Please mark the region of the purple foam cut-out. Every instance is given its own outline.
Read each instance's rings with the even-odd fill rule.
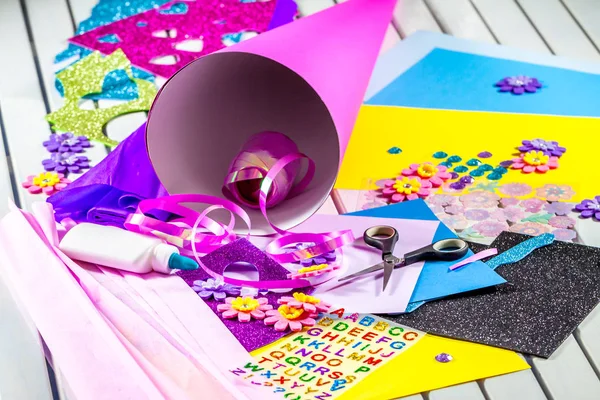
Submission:
[[[210,269],[222,275],[224,271],[231,272],[232,268],[231,264],[242,261],[253,265],[257,268],[260,280],[285,280],[289,272],[263,252],[245,239],[238,239],[201,258],[202,263]],[[247,351],[252,351],[271,343],[287,335],[290,331],[278,332],[271,326],[266,326],[262,320],[252,320],[247,323],[238,322],[237,318],[233,319],[224,319],[217,310],[217,306],[222,303],[213,299],[203,300],[198,296],[199,300],[204,301],[234,335]],[[177,273],[191,289],[195,280],[204,280],[211,278],[203,269],[191,271],[178,271]],[[279,294],[270,292],[265,295],[260,295],[256,297],[266,297],[275,310],[278,306],[277,300],[284,295],[289,297],[290,293]],[[312,293],[313,288],[306,289],[294,289],[294,292]]]

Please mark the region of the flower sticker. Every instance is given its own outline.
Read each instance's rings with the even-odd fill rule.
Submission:
[[[444,207],[452,205],[456,203],[458,199],[454,196],[442,194],[435,194],[437,195],[433,195],[428,198],[427,202],[432,205],[436,205]]]
[[[235,296],[240,296],[240,287],[225,283],[221,280],[217,280],[212,278],[210,278],[205,281],[199,280],[194,281],[193,284],[192,289],[197,292],[200,297],[205,300],[209,300],[210,298],[214,298],[215,300],[220,301],[224,300],[228,295]]]
[[[239,322],[250,322],[252,318],[259,320],[266,318],[265,310],[267,312],[273,308],[268,302],[267,298],[261,298],[255,299],[252,297],[238,297],[236,298],[230,297],[225,299],[225,304],[220,304],[217,306],[217,310],[222,313],[223,318],[233,318],[237,317]]]
[[[504,194],[510,196],[516,197],[520,197],[525,196],[531,193],[533,189],[530,185],[522,183],[511,183],[500,186],[499,191]]]
[[[508,198],[502,198],[500,201],[501,206],[504,207],[509,207],[516,206],[518,205],[520,201],[519,200],[515,198],[510,197]]]
[[[573,205],[569,203],[555,201],[555,202],[545,204],[544,209],[549,213],[557,215],[565,215],[569,214],[573,207]]]
[[[451,174],[447,171],[447,167],[441,165],[435,166],[431,163],[428,162],[420,164],[411,164],[408,169],[404,169],[401,174],[408,177],[418,177],[422,181],[427,181],[435,188],[440,187],[443,183],[451,178]]]
[[[430,193],[431,184],[428,180],[422,181],[419,177],[414,178],[402,177],[396,180],[389,180],[384,183],[385,186],[382,192],[384,196],[390,199],[391,203],[396,203],[408,200],[413,200],[419,198],[426,198]]]
[[[544,173],[552,169],[558,168],[558,158],[556,157],[546,155],[541,151],[531,151],[526,153],[522,153],[519,158],[513,159],[512,169],[520,169],[524,173],[531,173],[533,172]]]
[[[333,251],[327,252],[314,257],[303,259],[298,262],[302,265],[306,267],[314,265],[326,264],[335,261],[337,256],[335,250]],[[312,242],[306,242],[304,243],[297,243],[294,249],[290,249],[290,251],[303,250],[316,245]]]
[[[496,221],[492,220],[487,220],[489,221],[484,221],[476,223],[473,227],[474,230],[479,233],[486,237],[495,237],[499,235],[503,231],[509,228],[507,223],[505,222]]]
[[[22,183],[23,188],[27,189],[29,193],[34,194],[44,193],[49,196],[65,188],[71,181],[65,178],[64,175],[54,172],[46,172],[35,176],[28,176],[26,181]]]
[[[516,95],[521,95],[526,92],[529,93],[534,93],[543,86],[538,80],[538,79],[522,75],[517,75],[519,76],[506,77],[495,84],[496,87],[499,87],[499,92],[509,92]]]
[[[54,171],[60,173],[74,173],[78,174],[83,172],[83,169],[89,168],[89,160],[86,156],[82,156],[74,153],[65,152],[65,153],[56,152],[51,154],[50,158],[42,161],[42,165],[46,171]]]
[[[470,210],[466,210],[464,214],[467,219],[475,221],[482,221],[487,219],[490,217],[490,213],[486,210],[482,209],[468,209]]]
[[[541,139],[535,139],[530,141],[528,140],[522,140],[522,146],[518,147],[518,150],[524,153],[531,151],[542,151],[545,155],[550,156],[560,157],[566,152],[566,148],[559,146],[558,142],[554,141],[548,141]]]
[[[587,199],[576,205],[574,211],[580,212],[581,218],[589,218],[593,216],[595,219],[600,221],[600,196],[595,196],[595,199]]]
[[[555,216],[551,218],[550,218],[548,222],[552,227],[563,229],[567,229],[572,228],[575,226],[576,222],[574,219],[566,216]]]
[[[469,189],[470,192],[477,191],[486,191],[494,193],[499,186],[500,185],[496,182],[490,182],[486,183],[482,182],[480,182],[475,185]]]
[[[555,240],[566,241],[571,241],[576,238],[577,235],[575,231],[571,229],[557,229],[551,232],[555,235]]]
[[[566,185],[545,184],[545,185],[537,189],[536,190],[536,195],[541,198],[550,201],[570,200],[575,194],[575,193],[570,186]]]
[[[293,279],[300,279],[317,276],[337,270],[342,267],[338,265],[321,264],[315,265],[307,267],[303,267],[294,272],[295,273],[288,274],[288,278]]]
[[[546,202],[542,200],[533,198],[532,199],[522,200],[520,204],[527,212],[534,213],[541,211],[542,206],[546,204]]]
[[[47,151],[54,153],[54,152],[63,153],[81,153],[83,150],[92,146],[86,136],[76,136],[71,133],[54,133],[56,134],[51,134],[48,141],[44,141],[43,144]]]
[[[317,323],[313,317],[317,314],[312,314],[301,308],[295,308],[283,303],[277,310],[270,310],[265,312],[267,317],[264,321],[265,325],[274,325],[275,330],[280,331],[284,331],[289,327],[294,333],[302,330],[303,326],[313,326]]]
[[[504,215],[506,219],[510,222],[515,223],[520,222],[524,217],[525,219],[525,214],[523,210],[518,207],[512,206],[503,209]]]
[[[524,222],[526,223],[521,223],[511,226],[509,230],[512,232],[530,235],[531,236],[536,236],[540,235],[544,233],[549,233],[552,229],[547,225],[542,224],[534,222]]]
[[[461,214],[457,215],[443,215],[439,216],[440,221],[450,228],[456,231],[460,231],[466,229],[469,225],[469,221]]]
[[[278,302],[280,304],[285,304],[293,308],[302,309],[307,312],[311,313],[326,312],[331,308],[331,304],[326,303],[315,297],[304,294],[305,293],[295,292],[292,297],[285,296],[279,299]]]
[[[500,197],[494,193],[489,192],[485,191],[476,191],[460,196],[460,200],[466,208],[486,208],[497,207]]]

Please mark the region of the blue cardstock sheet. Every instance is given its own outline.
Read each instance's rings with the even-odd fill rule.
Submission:
[[[594,69],[584,66],[579,70],[566,68],[559,56],[552,60],[545,57],[525,57],[517,50],[451,38],[438,34],[415,34],[397,46],[381,57],[375,69],[364,104],[371,105],[495,112],[538,114],[547,115],[600,117],[600,109],[597,105],[597,97],[600,92],[600,74],[587,72]],[[537,78],[544,86],[536,92],[519,95],[499,92],[495,84],[504,77],[524,75]],[[509,59],[513,51],[516,59]],[[535,62],[525,62],[524,58]]]
[[[411,298],[407,311],[412,311],[425,301],[449,296],[455,294],[506,283],[504,279],[481,261],[474,262],[451,272],[448,267],[460,260],[453,261],[426,261]],[[422,199],[387,206],[349,213],[351,215],[387,218],[416,219],[420,220],[439,221]],[[440,221],[432,242],[444,239],[458,237]],[[463,260],[474,254],[470,251]],[[401,241],[403,232],[399,232]]]

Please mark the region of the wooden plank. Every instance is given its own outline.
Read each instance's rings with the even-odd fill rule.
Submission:
[[[436,390],[429,392],[429,400],[485,400],[485,398],[476,382],[470,382],[463,384],[457,385],[442,389]]]
[[[423,0],[399,0],[394,10],[394,24],[402,39],[419,30],[424,30],[428,31],[441,32],[441,29],[431,13],[425,4]]]
[[[299,12],[301,16],[307,16],[312,14],[318,12],[335,5],[334,0],[296,0],[298,7]]]
[[[596,0],[562,0],[562,3],[576,20],[587,35],[595,45],[596,49],[600,50],[600,3]]]
[[[538,380],[548,394],[554,400],[588,400],[597,399],[600,392],[600,382],[581,349],[573,336],[570,336],[553,355],[548,359],[543,359],[535,357],[531,358],[531,362],[538,375]]]
[[[455,0],[451,1],[443,0],[424,0],[429,7],[434,17],[437,21],[443,31],[457,37],[479,41],[492,43],[496,43],[495,39],[488,29],[485,24],[472,5],[468,0]]]
[[[518,3],[542,36],[554,54],[564,56],[597,61],[600,60],[600,55],[596,49],[561,3],[557,0],[547,0],[543,1],[533,0],[517,0]]]
[[[472,0],[472,3],[496,38],[500,44],[532,50],[545,53],[550,53],[549,49],[530,22],[518,6],[513,0]]]
[[[544,400],[547,398],[537,381],[535,376],[532,370],[525,370],[514,373],[500,376],[483,380],[482,385],[488,400],[513,400],[517,399],[538,400]]]
[[[575,333],[575,337],[587,358],[591,364],[596,374],[600,376],[600,342],[598,339],[600,336],[600,304],[590,314],[578,327]]]

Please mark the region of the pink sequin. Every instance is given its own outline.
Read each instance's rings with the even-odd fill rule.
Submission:
[[[166,78],[170,77],[182,67],[199,57],[216,51],[224,47],[222,36],[229,33],[248,32],[262,33],[267,30],[276,6],[276,0],[264,2],[242,3],[238,0],[199,0],[191,2],[178,0],[168,3],[163,6],[95,29],[70,39],[71,42],[109,55],[120,47],[133,65]],[[188,51],[175,48],[190,40],[202,40],[202,48],[198,51]],[[154,63],[151,61],[164,56],[174,56],[173,64],[163,65]],[[120,40],[116,43],[104,41],[104,37],[115,35]],[[175,13],[177,9],[188,10],[184,13]]]

